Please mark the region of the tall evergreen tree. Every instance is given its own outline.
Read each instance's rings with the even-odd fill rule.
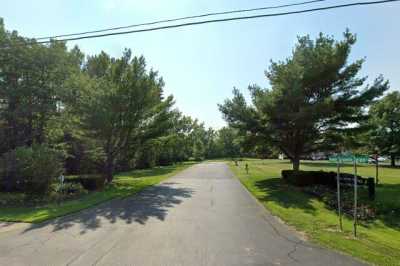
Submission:
[[[104,172],[109,182],[113,180],[113,174],[116,160],[132,139],[143,134],[155,121],[158,121],[158,116],[164,111],[162,107],[169,108],[173,103],[172,98],[163,99],[162,90],[164,85],[163,81],[154,70],[147,71],[144,57],[131,57],[131,50],[126,50],[121,58],[112,58],[103,52],[99,56],[90,57],[86,65],[86,73],[92,79],[82,96],[79,106],[82,117],[82,121],[88,133],[94,138],[100,142],[104,153]]]
[[[358,127],[359,123],[367,118],[364,108],[370,104],[387,89],[388,83],[384,81],[382,77],[377,78],[371,86],[362,87],[367,78],[357,76],[365,60],[358,60],[352,63],[347,62],[352,47],[356,41],[356,37],[347,30],[342,41],[336,41],[331,37],[320,34],[314,42],[309,36],[299,37],[296,45],[291,56],[284,61],[272,62],[270,68],[265,73],[271,85],[271,89],[263,89],[255,85],[249,87],[252,101],[252,105],[247,104],[244,97],[236,88],[233,92],[233,99],[227,100],[219,107],[229,125],[238,129],[249,137],[268,143],[280,149],[292,162],[294,170],[298,170],[301,156],[320,149],[325,140],[326,134],[339,130],[349,130]]]

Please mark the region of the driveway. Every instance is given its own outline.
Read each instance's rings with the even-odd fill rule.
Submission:
[[[203,163],[189,168],[163,183],[145,190],[135,196],[122,200],[115,200],[84,211],[79,213],[37,225],[32,225],[0,232],[0,265],[137,265],[141,266],[152,265],[338,265],[360,265],[362,264],[347,256],[315,246],[301,239],[299,235],[270,215],[242,186],[233,176],[227,165],[223,163]]]

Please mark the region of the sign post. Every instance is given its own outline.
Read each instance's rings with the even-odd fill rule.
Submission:
[[[338,210],[339,220],[340,230],[343,231],[342,220],[341,208],[341,204],[340,181],[340,162],[338,157],[337,162],[337,192]]]
[[[338,208],[339,224],[340,230],[343,231],[342,219],[341,202],[341,198],[340,175],[340,165],[346,157],[340,155],[336,155],[336,156],[329,157],[329,160],[333,162],[336,162],[337,166],[337,176],[336,180],[337,186],[337,204]]]
[[[337,164],[337,191],[338,211],[339,217],[340,229],[343,230],[342,225],[342,220],[341,203],[340,198],[341,200],[340,191],[340,164],[344,162],[351,162],[353,163],[354,173],[354,184],[353,182],[354,190],[354,235],[356,238],[357,234],[357,202],[358,194],[357,196],[358,188],[357,167],[357,163],[368,163],[368,156],[366,155],[341,154],[340,154],[339,155],[333,156],[329,158],[330,161],[338,163]]]
[[[353,164],[354,170],[354,237],[357,237],[357,184],[358,186],[357,177],[357,160],[355,156],[354,159],[354,166]]]
[[[378,156],[378,152],[376,152],[375,157],[376,171],[375,180],[376,186],[379,182],[378,173],[378,163],[379,165]]]

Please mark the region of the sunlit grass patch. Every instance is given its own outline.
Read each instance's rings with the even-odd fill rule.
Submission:
[[[354,239],[352,232],[353,224],[351,217],[344,217],[344,232],[339,231],[337,214],[317,198],[305,193],[300,189],[288,185],[283,182],[280,176],[283,169],[291,169],[291,165],[288,161],[270,160],[252,160],[239,161],[239,166],[235,166],[233,162],[229,163],[232,170],[248,190],[268,209],[275,215],[306,234],[310,239],[323,245],[349,254],[371,263],[382,265],[400,265],[400,169],[380,168],[380,184],[377,188],[375,203],[380,212],[376,219],[360,224],[358,228],[358,238]],[[314,162],[306,161],[301,164],[301,170],[315,170],[336,171],[336,165],[325,162]],[[363,176],[374,176],[375,168],[371,165],[360,165],[357,172]],[[352,165],[345,165],[341,171],[352,173]],[[249,174],[246,174],[245,167],[246,162],[249,166]]]

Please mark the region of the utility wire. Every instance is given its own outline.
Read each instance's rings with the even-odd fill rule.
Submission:
[[[308,1],[296,3],[282,5],[262,7],[247,9],[234,10],[219,12],[213,12],[204,14],[188,16],[176,18],[159,20],[157,21],[143,23],[135,24],[124,26],[107,28],[98,30],[94,30],[76,33],[58,35],[54,36],[41,37],[35,38],[36,40],[51,39],[62,37],[68,37],[88,34],[112,31],[143,26],[148,26],[163,23],[173,22],[191,19],[208,17],[211,16],[224,15],[236,13],[240,13],[265,10],[282,8],[296,6],[305,5],[314,3],[328,1],[326,0],[311,0],[313,1]]]
[[[259,18],[281,16],[314,12],[342,8],[356,6],[362,6],[382,4],[386,3],[395,2],[399,2],[400,0],[383,0],[379,1],[361,2],[338,5],[309,9],[279,13],[265,14],[246,16],[225,18],[219,19],[199,21],[165,26],[134,30],[102,34],[83,36],[61,39],[55,39],[48,41],[42,41],[24,44],[20,45],[41,44],[56,42],[61,42],[78,40],[85,39],[97,38],[109,36],[120,35],[134,33],[153,31],[175,28],[185,27],[189,26],[221,22],[241,20],[246,20]]]

